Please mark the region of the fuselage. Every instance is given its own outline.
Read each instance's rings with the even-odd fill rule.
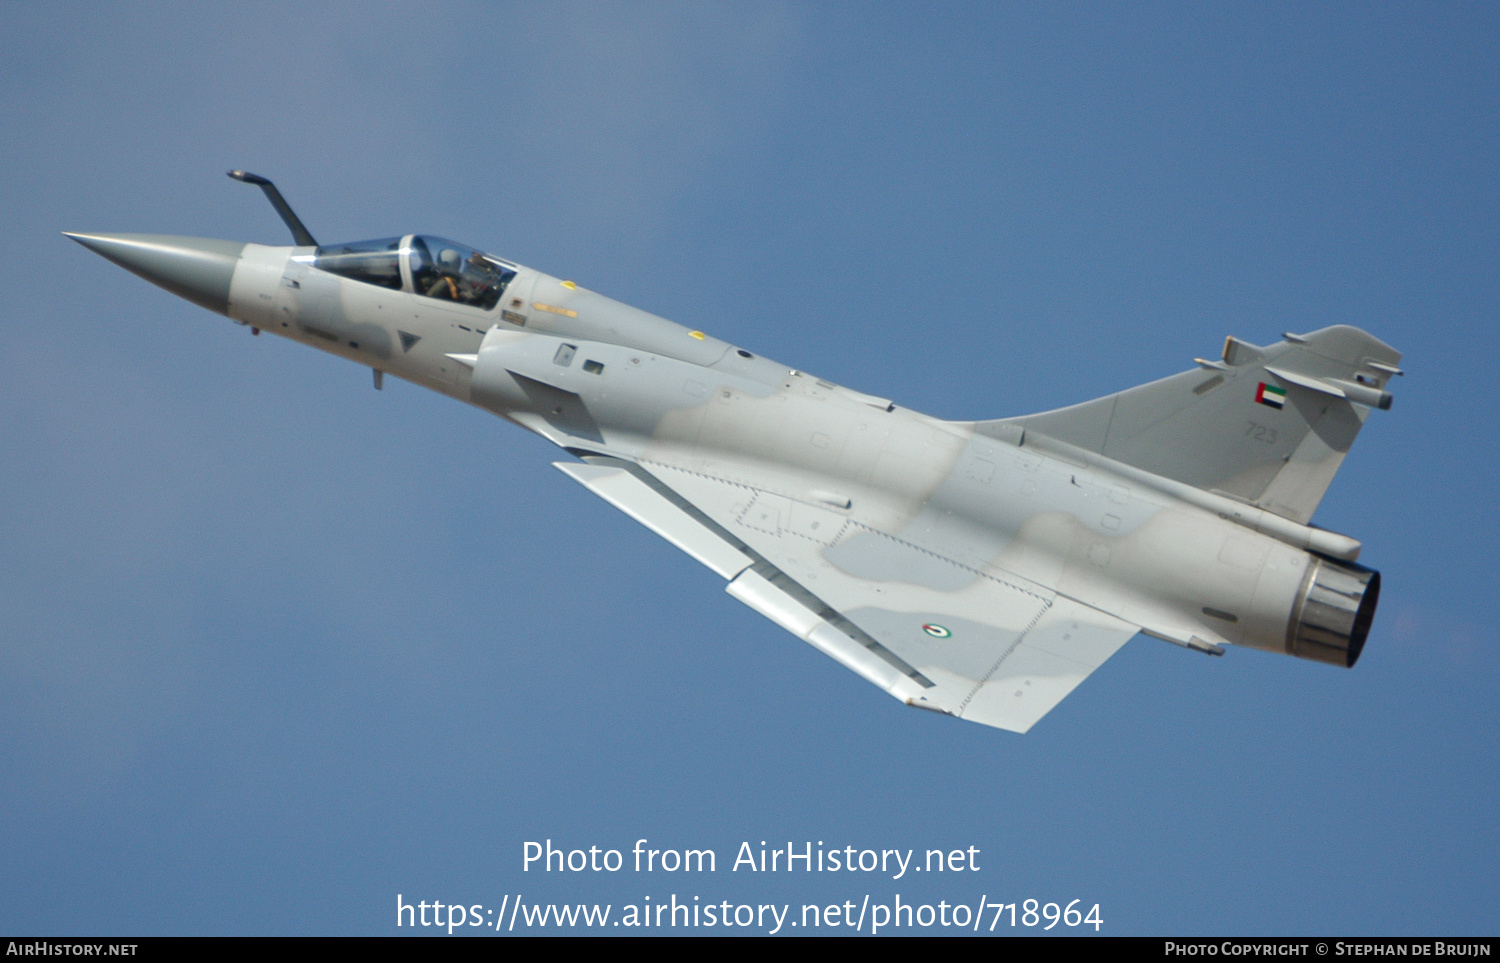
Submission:
[[[544,273],[436,238],[413,235],[338,247],[283,247],[142,235],[74,235],[76,240],[162,286],[252,328],[297,341],[489,410],[584,458],[614,458],[744,489],[746,498],[731,508],[745,526],[766,525],[821,546],[817,563],[793,577],[815,582],[820,565],[875,584],[903,582],[949,593],[989,578],[1042,598],[1065,596],[1170,641],[1211,652],[1230,642],[1352,665],[1360,644],[1307,649],[1300,625],[1316,582],[1340,575],[1318,554],[1353,559],[1358,543],[1022,431],[982,432],[977,423],[945,421],[848,389]]]
[[[981,436],[970,423],[945,421],[845,388],[520,264],[491,308],[421,295],[407,270],[399,290],[320,271],[313,249],[248,244],[235,268],[227,312],[232,318],[490,410],[575,452],[611,455],[703,474],[780,495],[804,525],[836,530],[847,520],[869,533],[887,533],[942,560],[921,577],[950,590],[984,574],[1081,599],[1173,642],[1248,643],[1285,652],[1292,611],[1314,560],[1308,552],[1220,517],[1091,460]],[[871,579],[912,577],[911,571],[884,571],[859,551],[829,552]]]

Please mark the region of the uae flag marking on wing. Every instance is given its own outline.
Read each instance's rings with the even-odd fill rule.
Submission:
[[[1278,409],[1284,408],[1286,393],[1284,389],[1261,382],[1258,387],[1255,400],[1261,404]]]

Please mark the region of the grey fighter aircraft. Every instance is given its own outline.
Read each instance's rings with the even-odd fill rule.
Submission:
[[[838,385],[505,259],[427,234],[320,246],[269,180],[236,170],[231,177],[261,186],[293,234],[292,246],[145,234],[68,234],[73,240],[153,283],[254,330],[274,333],[372,368],[377,389],[387,373],[481,407],[553,442],[576,459],[555,463],[564,473],[726,579],[728,593],[906,704],[1024,733],[1137,632],[1216,656],[1232,643],[1353,667],[1370,630],[1379,590],[1379,573],[1355,564],[1361,543],[1308,523],[1371,409],[1388,409],[1401,355],[1361,329],[1337,325],[1260,346],[1229,337],[1221,355],[1174,376],[1063,409],[995,420],[947,422]]]

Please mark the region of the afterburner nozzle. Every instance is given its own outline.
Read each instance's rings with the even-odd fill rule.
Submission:
[[[230,287],[236,266],[246,242],[191,237],[145,234],[104,234],[63,232],[66,236],[131,272],[179,296],[218,313],[228,315]]]

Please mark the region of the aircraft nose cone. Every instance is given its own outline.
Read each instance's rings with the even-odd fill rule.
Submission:
[[[231,281],[245,242],[168,235],[75,233],[63,232],[66,236],[131,272],[181,297],[221,314],[228,314]]]

